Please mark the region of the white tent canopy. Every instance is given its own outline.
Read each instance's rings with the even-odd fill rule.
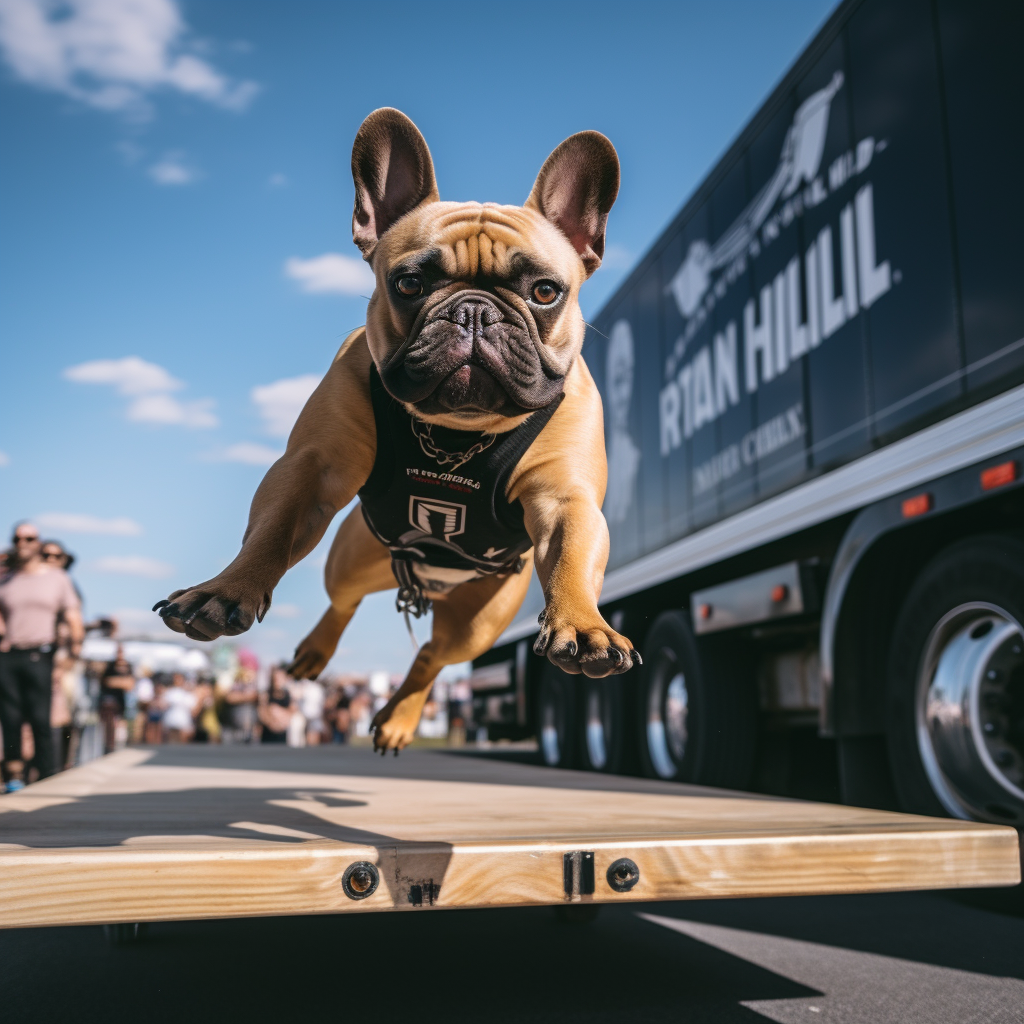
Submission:
[[[124,656],[136,671],[144,667],[153,672],[182,672],[193,673],[210,671],[210,660],[204,651],[174,643],[142,641],[126,641],[119,643],[116,639],[101,637],[88,637],[83,644],[81,657],[87,661],[114,661],[119,646],[123,648]]]

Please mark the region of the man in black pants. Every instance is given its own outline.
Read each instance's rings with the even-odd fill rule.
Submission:
[[[80,601],[69,578],[63,569],[48,565],[40,556],[41,545],[38,531],[32,524],[24,523],[16,527],[12,541],[15,548],[12,569],[0,582],[0,727],[3,733],[4,775],[7,793],[24,788],[24,763],[22,759],[22,724],[27,721],[32,729],[36,752],[35,763],[41,778],[51,774],[53,767],[53,747],[50,720],[52,673],[58,618],[62,617],[69,627],[72,655],[76,657],[84,635]]]

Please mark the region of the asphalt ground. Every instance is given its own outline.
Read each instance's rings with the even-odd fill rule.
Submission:
[[[1024,889],[688,902],[606,907],[591,921],[569,920],[548,908],[461,911],[413,910],[397,913],[152,924],[131,945],[112,945],[98,926],[0,931],[0,1022],[282,1021],[345,1018],[391,1021],[714,1022],[776,1021],[952,1024],[1024,1022]],[[482,776],[499,769],[481,758],[406,758],[400,775]],[[561,781],[643,791],[648,782],[566,773]],[[559,772],[524,768],[539,784],[558,785]],[[158,755],[169,762],[182,755],[169,748]],[[228,755],[211,749],[211,764]]]
[[[480,1022],[835,1022],[952,1024],[1024,1021],[1024,915],[1002,913],[943,893],[650,904],[639,908],[607,907],[590,923],[566,922],[550,909],[421,912],[154,924],[131,946],[111,946],[98,926],[13,930],[0,933],[0,1018],[7,1022],[274,1021],[342,1020]]]

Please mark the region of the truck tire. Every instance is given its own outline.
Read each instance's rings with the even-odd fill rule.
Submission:
[[[894,784],[902,807],[908,811],[1024,825],[1024,542],[1015,536],[994,534],[967,539],[944,550],[924,568],[909,591],[898,616],[890,649],[887,684],[887,743]]]
[[[754,673],[742,643],[733,638],[713,637],[699,645],[684,613],[672,610],[657,617],[643,645],[645,662],[640,679],[638,717],[642,771],[649,777],[739,789],[748,784],[753,767],[757,709]]]
[[[540,758],[543,764],[549,767],[574,768],[577,763],[577,722],[576,705],[578,677],[566,674],[549,662],[543,667],[538,689],[537,704],[537,736]]]
[[[615,676],[599,679],[591,679],[584,676],[574,677],[580,698],[579,704],[577,748],[581,767],[593,771],[615,774],[624,772],[627,746],[626,685],[633,683],[633,672],[626,676]]]

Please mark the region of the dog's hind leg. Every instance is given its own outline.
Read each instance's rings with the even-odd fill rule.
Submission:
[[[322,672],[333,655],[342,634],[365,594],[389,589],[397,585],[390,566],[390,555],[387,547],[375,538],[367,526],[360,507],[356,506],[342,523],[332,544],[325,569],[325,584],[331,603],[315,627],[298,646],[287,672],[295,678],[315,678]]]
[[[373,720],[374,747],[383,753],[404,748],[413,738],[432,685],[437,675],[445,666],[472,660],[487,651],[511,623],[522,603],[532,574],[532,551],[524,557],[525,565],[522,573],[505,577],[489,576],[463,583],[444,598],[434,601],[432,637],[421,648],[403,684]]]

